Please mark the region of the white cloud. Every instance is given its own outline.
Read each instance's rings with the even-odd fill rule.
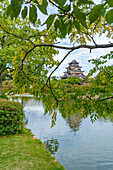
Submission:
[[[113,49],[109,48],[104,48],[106,49],[98,49],[92,50],[91,54],[89,50],[90,49],[80,49],[76,50],[69,55],[61,65],[56,71],[53,75],[56,76],[60,77],[62,76],[64,71],[66,71],[66,67],[68,66],[68,63],[75,59],[76,59],[80,66],[82,66],[82,70],[83,70],[85,75],[87,75],[90,69],[91,69],[95,66],[87,61],[90,59],[93,59],[94,57],[94,59],[107,54],[108,53],[112,50],[113,50]],[[97,35],[96,37],[95,35],[95,40],[97,44],[104,44],[109,43],[109,39],[104,35],[100,37]],[[59,52],[58,56],[55,56],[55,59],[61,61],[65,55],[66,55],[68,51],[63,49],[64,50],[59,50]],[[69,43],[71,42],[67,38],[63,40],[59,40],[61,41],[60,45],[71,46],[73,45]],[[113,60],[110,60],[107,64],[109,65],[113,64]],[[92,44],[91,42],[90,44]]]
[[[93,1],[97,4],[99,4],[103,1],[101,0],[95,0]]]
[[[76,59],[80,66],[82,66],[82,70],[85,71],[84,74],[88,75],[89,70],[93,68],[93,65],[87,61],[90,59],[97,58],[102,55],[104,55],[110,52],[113,49],[98,49],[92,50],[92,51],[90,54],[88,49],[78,49],[80,50],[76,50],[69,55],[61,65],[56,71],[56,72],[52,75],[57,76],[61,77],[62,76],[64,71],[66,71],[66,67],[68,66],[68,63],[75,59]],[[103,44],[109,43],[109,39],[104,35],[100,37],[98,36],[100,35],[96,35],[95,38],[96,43],[98,44],[102,44],[105,43]],[[68,51],[63,49],[61,50],[59,50],[59,52],[58,56],[55,56],[55,59],[61,61],[65,55],[66,55]],[[73,46],[73,44],[71,44],[69,39],[67,38],[66,38],[62,40],[58,39],[59,42],[60,40],[60,44],[57,45],[68,46]],[[39,11],[38,15],[42,22],[43,23],[47,18],[46,14],[45,16],[40,12]],[[56,11],[57,10],[52,10],[54,9],[50,6],[48,8],[48,13],[52,12],[50,13],[54,14]],[[94,0],[95,3],[98,4],[102,2],[102,0]],[[107,63],[109,64],[113,64],[113,60],[112,60]],[[89,44],[94,44],[92,43],[91,43]],[[112,41],[113,43],[113,40],[111,40]]]

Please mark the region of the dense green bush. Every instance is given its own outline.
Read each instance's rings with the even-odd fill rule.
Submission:
[[[24,125],[23,118],[24,120],[23,106],[19,103],[11,101],[5,100],[0,99],[0,135],[13,134],[21,132],[23,129]]]
[[[3,92],[1,97],[0,95],[0,98],[3,98],[8,99],[7,95],[4,93]]]
[[[68,84],[73,84],[71,85],[77,84],[81,84],[81,79],[79,77],[75,76],[71,77],[69,77],[65,79],[65,82]]]

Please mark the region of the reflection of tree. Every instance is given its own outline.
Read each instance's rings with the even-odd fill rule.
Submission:
[[[21,97],[21,104],[24,106],[27,102],[32,103],[32,98],[30,97]]]
[[[22,104],[24,106],[27,102],[32,103],[32,99],[31,101],[32,97],[22,97],[14,96],[10,99],[13,101],[18,102]]]
[[[108,120],[112,123],[113,123],[113,113],[109,114],[111,115],[107,115],[109,116],[105,119]]]
[[[75,132],[78,130],[79,130],[80,125],[82,120],[81,119],[79,114],[72,114],[74,115],[67,116],[66,121],[69,125],[71,129]]]
[[[47,149],[51,154],[55,154],[57,151],[59,147],[59,144],[57,139],[55,139],[51,138],[51,139],[44,142],[45,145]]]

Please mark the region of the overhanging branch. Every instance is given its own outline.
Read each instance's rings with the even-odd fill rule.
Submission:
[[[99,101],[103,101],[111,99],[113,99],[113,96],[109,97],[108,97],[98,100]]]
[[[70,47],[57,45],[51,44],[38,44],[34,45],[34,48],[43,46],[44,47],[53,47],[59,49],[72,50],[76,50],[82,48],[92,49],[90,50],[94,49],[103,48],[109,48],[113,47],[113,43],[109,43],[111,44],[103,44],[89,45],[80,45],[73,47],[74,46]]]
[[[57,67],[53,70],[47,80],[46,84],[44,85],[47,85],[48,81],[51,77],[51,76],[57,69],[60,65],[71,52],[78,49],[84,48],[92,50],[92,49],[105,48],[109,48],[113,47],[113,43],[109,43],[111,44],[106,44],[92,45],[79,45],[74,47],[72,46],[73,47],[62,46],[51,44],[37,44],[33,46],[30,50],[26,52],[27,51],[23,51],[26,53],[23,59],[22,60],[22,66],[20,71],[23,70],[23,63],[29,53],[35,49],[37,47],[43,47],[41,46],[46,47],[51,47],[59,49],[63,49],[70,50],[66,55],[61,61]]]
[[[73,50],[72,50],[68,52],[60,62],[50,74],[48,78],[44,87],[43,88],[46,86],[52,75],[58,68],[63,62],[67,57]]]
[[[22,70],[23,68],[23,63],[28,54],[32,51],[37,47],[51,47],[59,49],[71,50],[69,53],[75,50],[79,49],[84,48],[92,50],[92,49],[105,48],[109,48],[113,47],[113,43],[109,43],[111,44],[106,44],[92,45],[79,45],[74,47],[72,46],[73,47],[62,46],[51,44],[37,44],[33,46],[30,50],[26,52],[24,51],[26,53],[22,61]],[[63,62],[65,60],[64,58]]]

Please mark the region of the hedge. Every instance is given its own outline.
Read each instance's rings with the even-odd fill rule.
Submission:
[[[24,120],[23,105],[21,104],[16,102],[5,100],[0,99],[0,135],[12,134],[19,133],[23,130],[24,125],[23,118]]]

